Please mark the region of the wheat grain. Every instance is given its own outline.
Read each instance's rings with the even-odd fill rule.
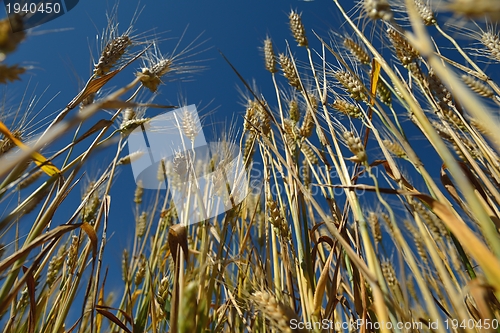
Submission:
[[[446,3],[445,8],[452,11],[456,14],[471,17],[482,18],[486,17],[494,21],[498,21],[500,18],[500,3],[496,1],[486,0],[453,0],[452,2]]]
[[[422,0],[413,0],[417,9],[417,10],[425,25],[429,25],[428,26],[436,24],[436,20],[433,12],[431,8]]]
[[[290,58],[284,54],[279,54],[279,59],[280,65],[282,69],[283,75],[287,78],[290,85],[300,91],[302,88],[301,89],[301,84],[297,74],[294,66]]]
[[[132,39],[126,34],[121,35],[121,36],[114,38],[107,44],[102,52],[100,57],[98,61],[94,66],[94,75],[98,77],[102,76],[110,72],[112,68],[116,65],[126,52],[128,47],[132,45]]]
[[[393,19],[393,13],[391,8],[389,4],[386,0],[363,0],[364,9],[370,19],[376,20],[381,19],[385,21],[389,21]]]
[[[469,88],[481,96],[490,98],[494,96],[494,92],[493,91],[490,87],[468,75],[462,75],[461,78],[463,82],[469,86]]]
[[[382,268],[382,272],[386,281],[388,285],[392,287],[397,286],[399,285],[399,281],[397,277],[393,266],[391,262],[387,261],[385,261],[381,263]]]
[[[0,52],[1,54],[0,59],[3,61],[7,53],[13,52],[17,47],[25,38],[26,34],[23,28],[24,27],[22,15],[13,13],[4,19],[0,20]],[[15,33],[13,31],[19,31]]]
[[[385,224],[392,235],[394,233],[393,228],[393,226],[389,216],[387,213],[382,213],[380,214],[385,223]]]
[[[368,216],[368,221],[376,245],[381,242],[382,238],[382,235],[379,221],[377,216],[374,212],[370,212]]]
[[[304,155],[308,161],[312,164],[318,164],[318,158],[312,149],[306,142],[302,142],[301,146],[301,150]]]
[[[145,153],[141,151],[137,151],[132,153],[131,153],[124,157],[119,160],[118,159],[117,165],[128,165],[140,159],[144,154]]]
[[[366,49],[352,39],[350,38],[344,38],[344,42],[343,40],[344,45],[354,57],[354,58],[362,64],[363,64],[367,65],[371,63],[371,58]]]
[[[138,218],[137,217],[136,226],[136,234],[138,238],[142,238],[144,235],[146,230],[147,224],[147,220],[148,216],[146,212],[142,212]]]
[[[255,134],[251,133],[248,137],[245,142],[243,153],[243,158],[246,164],[247,165],[248,165],[252,162],[253,156],[255,152]]]
[[[72,241],[68,251],[66,261],[69,272],[73,272],[75,268],[77,262],[78,256],[79,241],[79,237],[75,235],[72,236]]]
[[[301,168],[300,168],[302,180],[306,188],[309,188],[311,181],[311,173],[309,165],[307,161],[308,160],[303,160]]]
[[[406,67],[409,71],[410,72],[412,77],[415,81],[421,85],[425,85],[424,82],[426,82],[426,77],[423,72],[420,66],[416,62],[412,62],[407,65],[406,66]]]
[[[452,97],[451,92],[447,89],[439,78],[439,77],[435,75],[431,70],[428,75],[428,80],[429,88],[436,97],[438,101],[442,107],[447,109],[452,103]]]
[[[395,142],[388,140],[383,140],[383,143],[386,148],[393,154],[398,157],[403,158],[407,157],[406,156],[406,154],[402,146]]]
[[[94,188],[96,182],[91,182],[88,186],[86,191],[81,200],[86,200],[85,204],[81,212],[81,218],[83,222],[92,223],[96,216],[96,214],[101,202],[99,197],[98,190]]]
[[[390,90],[384,81],[380,80],[379,80],[377,84],[377,94],[382,102],[387,105],[390,106],[392,105],[392,94]]]
[[[288,106],[290,119],[295,123],[298,123],[300,119],[300,115],[299,104],[297,100],[295,99],[293,99],[289,101]]]
[[[419,53],[402,34],[391,27],[389,27],[386,32],[394,47],[397,57],[404,66],[406,66],[419,57]]]
[[[46,282],[48,287],[50,288],[52,286],[60,272],[61,269],[64,262],[65,257],[66,253],[66,248],[65,246],[61,246],[58,251],[56,255],[53,256],[48,265],[47,272]]]
[[[143,67],[140,73],[139,71],[136,75],[140,80],[142,84],[152,92],[156,92],[159,86],[162,82],[161,77],[166,74],[169,70],[172,64],[170,60],[166,59],[163,59],[158,62],[154,64],[150,67]]]
[[[49,187],[46,187],[45,189],[36,193],[35,197],[30,200],[25,206],[23,211],[23,215],[27,215],[31,213],[42,201],[47,195],[49,192]]]
[[[358,101],[365,100],[366,98],[364,91],[364,87],[362,83],[359,78],[354,76],[348,72],[339,70],[333,73],[333,75],[345,89],[350,95],[350,97]]]
[[[405,220],[404,224],[409,231],[410,233],[413,237],[415,245],[417,252],[421,258],[424,262],[427,262],[427,254],[423,240],[418,230],[410,221],[406,220]]]
[[[276,56],[274,52],[273,47],[272,41],[269,36],[264,41],[264,51],[265,67],[269,72],[274,74],[278,71],[276,67]]]
[[[136,188],[134,194],[134,202],[138,205],[140,205],[142,203],[143,191],[143,185],[142,180],[138,180],[136,183]]]
[[[422,203],[418,201],[413,201],[413,206],[416,211],[420,216],[425,224],[433,234],[435,236],[440,237],[441,233],[440,230],[436,224],[434,220],[429,213]]]
[[[123,114],[122,123],[122,124],[126,123],[132,120],[136,117],[136,112],[131,108],[127,108],[123,111],[122,116]]]
[[[491,60],[492,59],[498,61],[500,61],[500,38],[498,34],[494,31],[487,31],[482,33],[481,40],[483,44],[488,50],[488,54]]]
[[[271,324],[277,331],[287,333],[292,333],[292,330],[290,326],[290,321],[293,319],[298,320],[297,316],[293,310],[287,306],[276,300],[274,296],[269,293],[265,291],[258,291],[253,293],[252,300],[259,310],[269,319]]]
[[[366,163],[367,161],[367,157],[366,152],[360,138],[353,133],[354,132],[347,131],[343,133],[343,137],[349,149],[354,155],[353,157],[349,158],[351,160],[357,163]]]
[[[165,181],[166,177],[166,166],[164,158],[163,160],[162,158],[158,164],[157,175],[157,179],[160,183]]]
[[[289,22],[290,28],[295,39],[299,46],[307,47],[308,45],[308,41],[305,33],[305,29],[301,19],[301,16],[296,12],[292,10],[289,15]]]
[[[20,182],[19,181],[18,188],[20,189],[24,189],[28,187],[40,178],[44,172],[42,171],[44,170],[39,169]]]
[[[474,118],[471,118],[469,121],[472,126],[476,128],[479,132],[485,135],[489,135],[490,133],[486,127],[479,121]]]
[[[312,135],[315,124],[314,119],[312,115],[312,111],[307,111],[306,113],[299,131],[301,136],[306,138],[311,136]]]
[[[128,283],[130,266],[129,263],[130,258],[129,257],[129,253],[127,249],[124,249],[122,255],[122,259],[121,264],[122,262],[122,277],[123,281],[127,284]]]
[[[134,284],[137,286],[141,284],[144,280],[144,278],[146,274],[147,264],[147,260],[145,256],[141,254],[140,259],[139,257],[139,262],[136,274],[134,280]]]
[[[140,126],[146,124],[151,119],[147,118],[142,118],[140,119],[133,119],[122,123],[119,130],[122,134],[122,135],[126,136],[128,135],[134,130]]]
[[[188,111],[189,110],[185,110],[182,114],[182,122],[181,127],[184,134],[187,138],[188,137],[193,143],[194,141],[198,135],[201,129],[198,125],[198,123],[195,119],[195,117],[192,112]]]
[[[331,106],[340,112],[350,117],[357,118],[362,118],[363,114],[358,106],[347,101],[348,100],[340,99],[336,99]]]

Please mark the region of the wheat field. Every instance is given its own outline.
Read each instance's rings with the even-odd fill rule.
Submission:
[[[343,20],[342,28],[324,33],[310,29],[298,10],[288,10],[289,37],[284,43],[262,35],[261,58],[254,59],[266,72],[273,89],[263,91],[222,53],[242,89],[239,97],[244,99],[238,126],[219,137],[219,153],[191,162],[201,129],[190,112],[182,113],[176,130],[188,140],[188,149],[175,155],[171,164],[160,162],[155,177],[172,191],[182,187],[183,179],[193,179],[195,169],[210,173],[215,192],[231,188],[222,170],[229,164],[232,145],[242,152],[243,169],[254,177],[240,179],[251,189],[239,204],[236,191],[229,190],[226,199],[234,208],[195,224],[188,224],[189,214],[179,210],[164,189],[146,190],[141,184],[116,199],[110,190],[120,181],[120,173],[144,155],[144,151],[126,151],[126,141],[134,130],[152,125],[148,109],[167,111],[184,105],[164,105],[144,96],[159,94],[170,77],[202,71],[204,42],[198,38],[164,51],[155,37],[118,25],[117,16],[110,13],[91,72],[80,92],[38,132],[33,134],[26,115],[0,114],[0,204],[10,207],[0,214],[0,325],[3,332],[454,332],[500,332],[500,120],[500,89],[495,80],[500,59],[499,6],[496,0],[427,1],[423,0],[360,0],[348,7],[338,0],[329,2]],[[121,274],[111,274],[102,260],[108,251],[108,226],[119,222],[110,211],[111,201],[127,200],[134,213],[133,245],[121,249]],[[26,70],[21,63],[8,65],[20,43],[29,43],[26,32],[12,33],[8,19],[0,20],[0,83],[6,87],[23,78]],[[82,180],[93,155],[104,148],[112,153],[112,161],[86,182]],[[125,69],[135,68],[126,85],[112,88],[113,78]],[[194,205],[208,198],[193,188]],[[76,193],[81,197],[77,205],[65,198]],[[19,226],[28,227],[27,237],[19,237]],[[63,142],[62,148],[49,149],[54,142]]]

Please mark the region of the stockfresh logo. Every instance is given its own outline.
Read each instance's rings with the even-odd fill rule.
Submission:
[[[138,152],[140,157],[134,160],[131,164],[134,177],[137,185],[147,189],[159,190],[168,188],[180,221],[185,225],[197,223],[214,217],[232,209],[244,199],[249,192],[249,179],[239,147],[227,141],[213,142],[207,143],[195,105],[189,105],[160,115],[134,129],[128,137],[128,147],[131,154]]]
[[[9,19],[11,27],[13,32],[18,32],[35,27],[53,20],[63,15],[71,10],[78,4],[79,0],[56,0],[50,1],[28,0],[19,0],[15,1],[11,0],[4,0],[5,9]]]

